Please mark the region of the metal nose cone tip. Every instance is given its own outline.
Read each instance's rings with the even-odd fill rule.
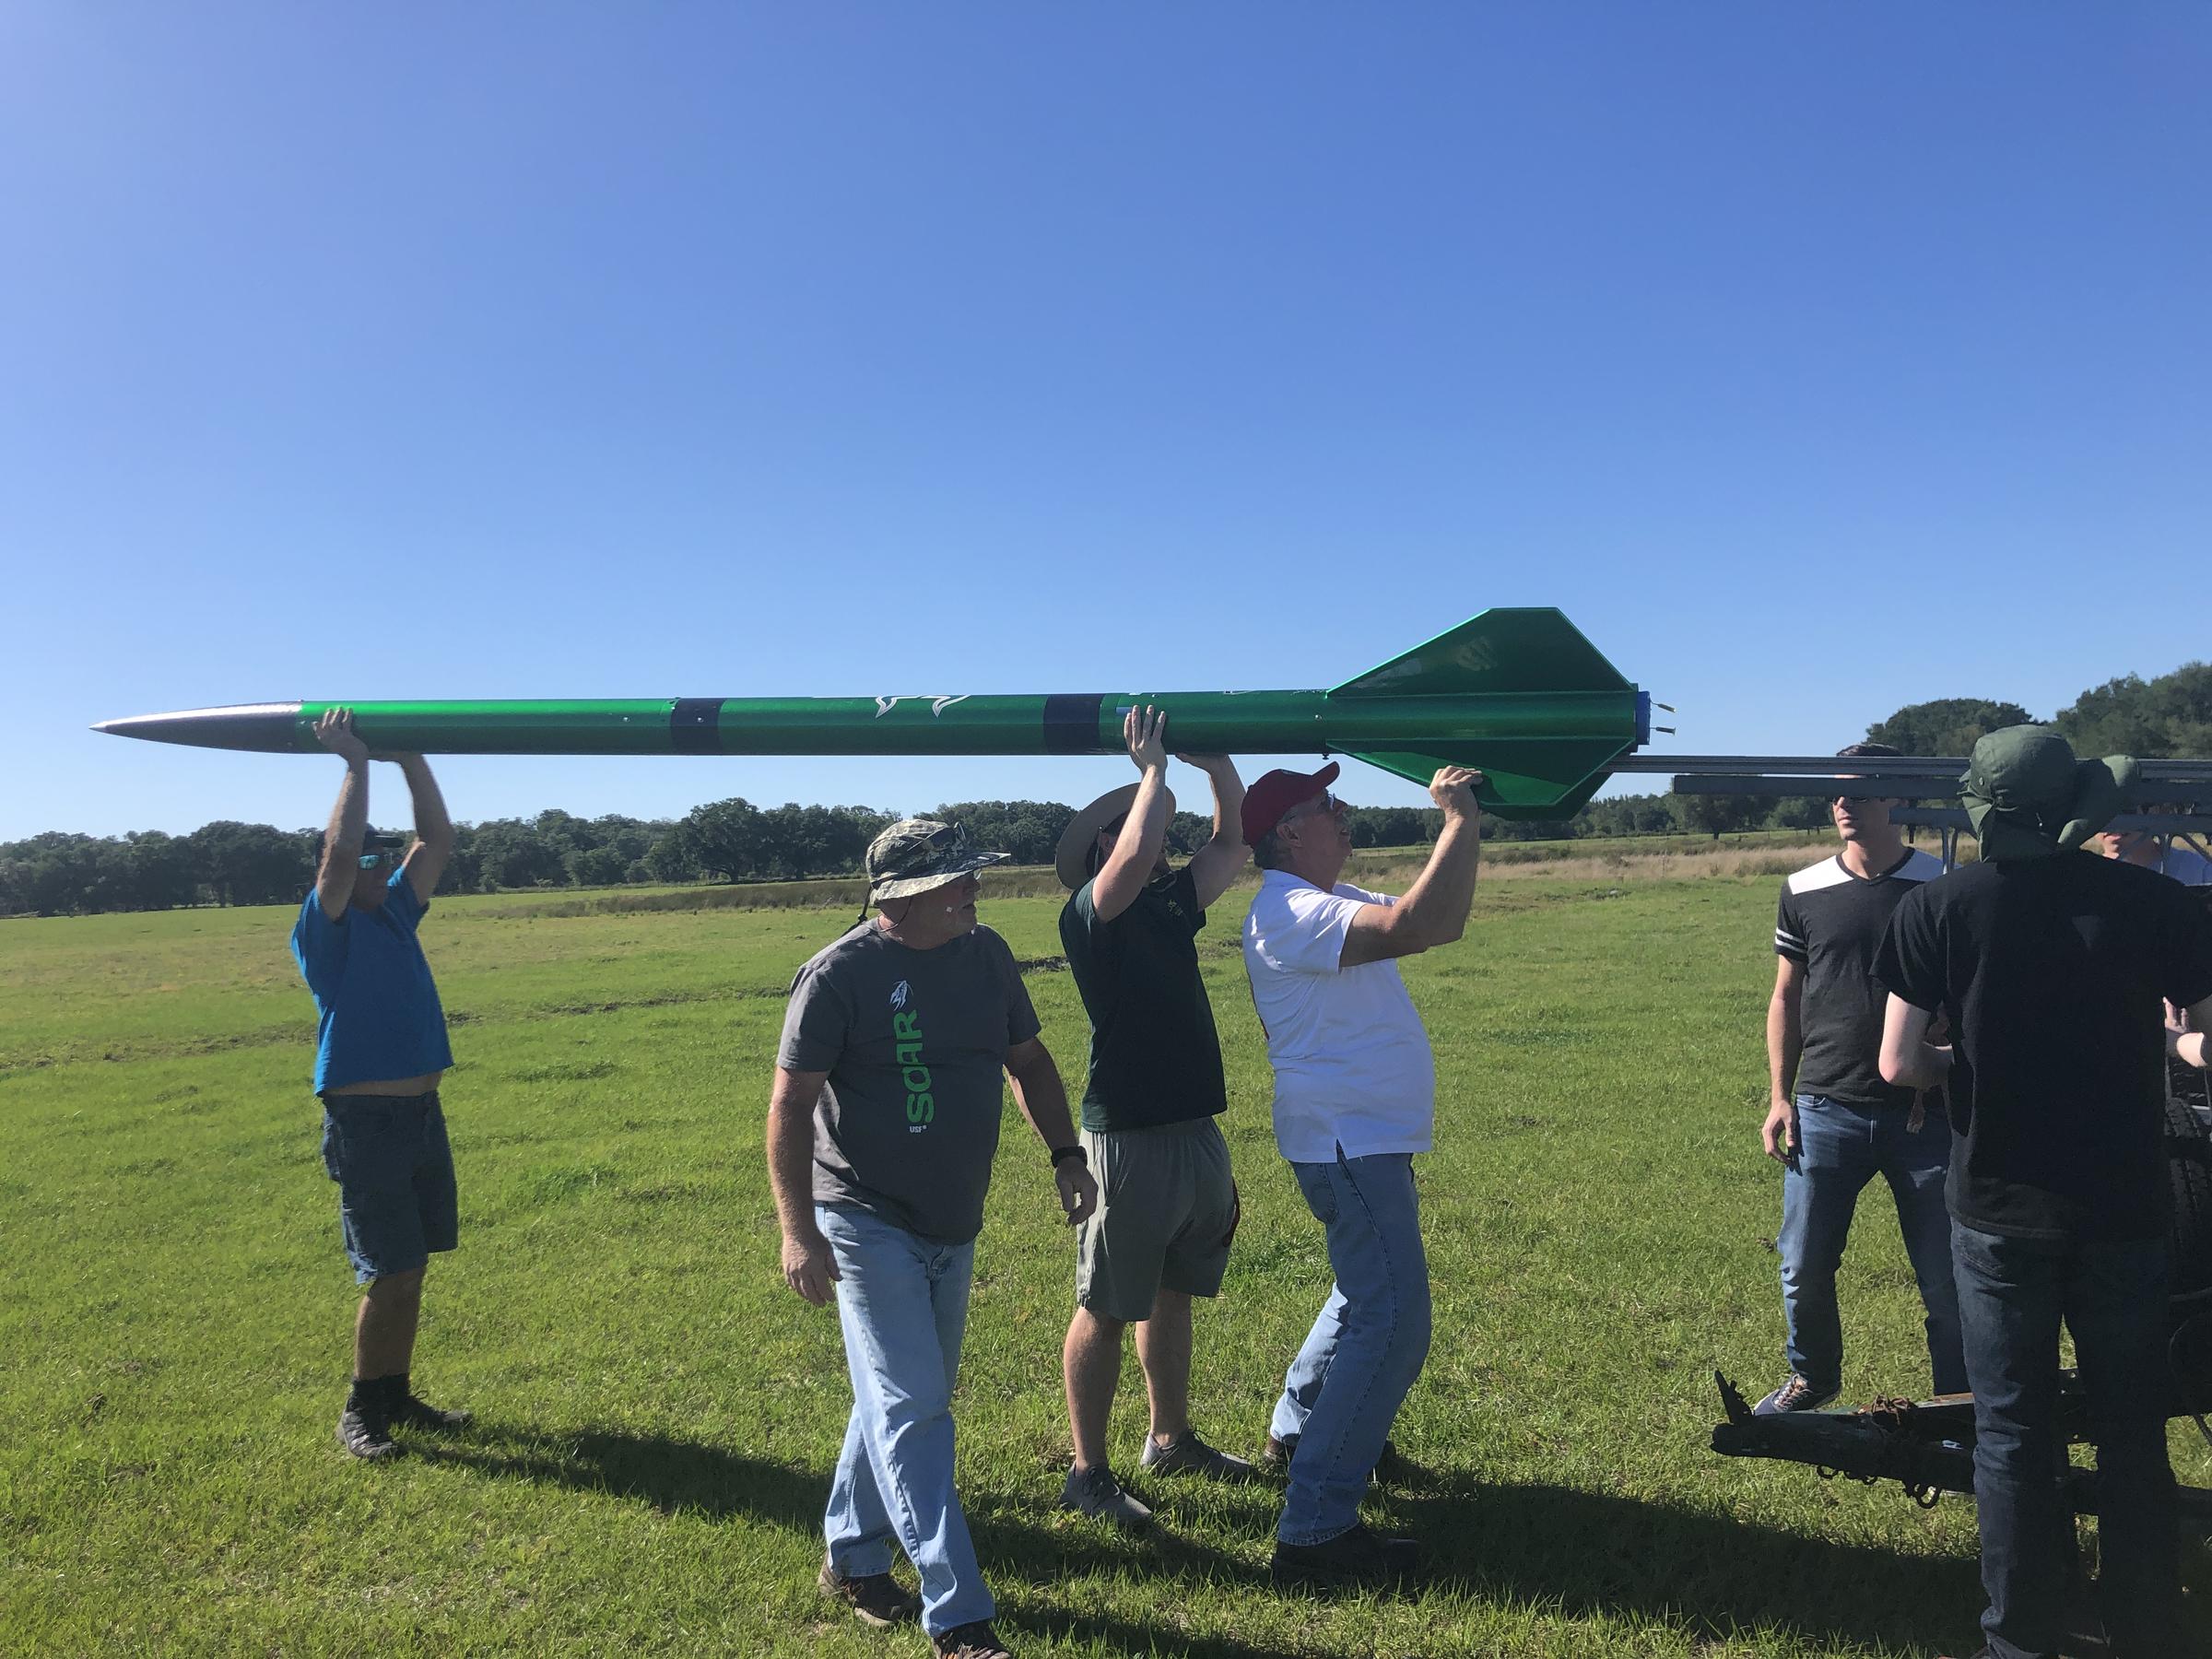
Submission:
[[[107,735],[202,747],[260,752],[290,752],[299,748],[299,702],[238,705],[120,718],[96,723],[91,729]]]

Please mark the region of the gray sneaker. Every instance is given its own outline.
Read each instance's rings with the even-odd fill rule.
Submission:
[[[1759,1401],[1753,1408],[1753,1416],[1770,1416],[1820,1409],[1836,1397],[1837,1390],[1818,1391],[1804,1375],[1793,1373],[1785,1382]]]
[[[1189,1429],[1164,1447],[1147,1433],[1139,1466],[1155,1476],[1194,1474],[1221,1482],[1250,1483],[1261,1479],[1260,1473],[1250,1461],[1226,1453],[1205,1442],[1194,1430]]]
[[[1143,1530],[1152,1523],[1152,1511],[1124,1489],[1108,1466],[1102,1464],[1085,1469],[1074,1466],[1069,1472],[1060,1501],[1060,1507],[1110,1522],[1129,1531]]]

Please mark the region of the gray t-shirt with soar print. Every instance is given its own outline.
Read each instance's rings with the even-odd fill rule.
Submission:
[[[918,950],[895,941],[870,922],[844,935],[808,961],[794,979],[777,1063],[783,1070],[829,1074],[814,1112],[812,1193],[816,1202],[856,1206],[933,1241],[961,1244],[978,1234],[1001,1124],[1004,1061],[1008,1049],[1037,1035],[1040,1025],[1010,951],[1001,936],[983,926],[934,949]]]

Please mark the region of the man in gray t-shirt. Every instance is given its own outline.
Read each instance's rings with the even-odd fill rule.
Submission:
[[[1005,941],[976,922],[977,870],[1006,856],[971,851],[959,826],[915,818],[888,828],[867,850],[870,898],[880,911],[810,959],[793,982],[770,1106],[767,1136],[787,1284],[811,1305],[837,1300],[854,1401],[826,1514],[828,1553],[818,1582],[866,1622],[881,1625],[917,1616],[948,1659],[1004,1659],[990,1620],[994,1613],[953,1487],[954,1433],[949,1404],[964,1327],[974,1247],[1000,1130],[1002,1070],[1025,1117],[1048,1147],[1064,1212],[1072,1226],[1090,1214],[1098,1200],[1053,1061],[1038,1038],[1039,1023]],[[915,1564],[920,1605],[889,1574],[894,1541]]]

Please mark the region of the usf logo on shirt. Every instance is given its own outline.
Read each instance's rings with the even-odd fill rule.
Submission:
[[[906,1089],[905,1110],[910,1134],[920,1134],[934,1121],[935,1108],[931,1070],[923,1059],[923,1039],[918,1012],[896,1012],[892,1019],[896,1062],[901,1068],[901,1079]],[[902,981],[899,991],[907,989]]]

